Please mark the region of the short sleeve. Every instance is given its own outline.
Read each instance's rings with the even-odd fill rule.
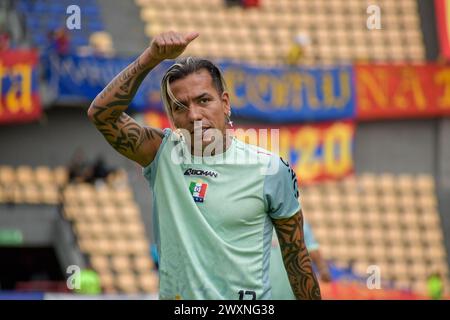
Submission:
[[[172,131],[170,128],[166,128],[163,130],[164,136],[157,153],[154,159],[149,165],[142,169],[144,177],[153,185],[154,180],[156,171],[161,153],[165,144],[166,144],[169,139],[170,134],[171,135]]]
[[[271,159],[264,181],[264,198],[267,212],[272,218],[277,219],[289,218],[299,211],[301,207],[298,198],[299,195],[297,178],[294,170],[290,167],[288,162],[279,157],[274,155]]]

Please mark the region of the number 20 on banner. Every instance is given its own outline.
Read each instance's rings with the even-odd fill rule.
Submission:
[[[290,128],[281,128],[279,133],[280,145],[279,153],[283,158],[288,159],[292,167],[298,175],[301,182],[304,183],[327,179],[334,179],[344,177],[353,171],[353,147],[354,127],[352,123],[340,122],[329,125],[315,125]]]
[[[349,174],[353,171],[353,151],[354,125],[350,122],[338,122],[330,124],[300,126],[295,126],[265,129],[260,130],[258,135],[255,129],[239,129],[235,130],[235,135],[241,140],[251,144],[255,144],[279,154],[284,159],[288,159],[291,166],[294,170],[303,184],[326,179],[335,179],[343,177]],[[274,134],[274,129],[278,130],[278,134]]]

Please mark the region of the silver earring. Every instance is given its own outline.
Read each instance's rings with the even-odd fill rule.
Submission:
[[[230,117],[231,115],[231,111],[230,111],[227,116],[228,123],[231,128],[233,128],[233,121],[231,121]]]

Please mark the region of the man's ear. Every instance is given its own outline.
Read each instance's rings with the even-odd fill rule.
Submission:
[[[224,113],[227,117],[228,116],[231,110],[231,107],[230,100],[228,92],[224,91],[221,98],[222,100]]]

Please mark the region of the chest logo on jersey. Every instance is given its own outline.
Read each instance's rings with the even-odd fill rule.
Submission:
[[[184,173],[184,175],[189,176],[199,176],[212,177],[216,178],[218,175],[218,173],[214,171],[205,170],[190,168],[188,168]]]
[[[191,181],[190,185],[189,186],[190,193],[191,193],[195,202],[204,202],[204,199],[206,194],[207,186],[208,186],[207,183],[203,183],[202,179],[197,181]]]

